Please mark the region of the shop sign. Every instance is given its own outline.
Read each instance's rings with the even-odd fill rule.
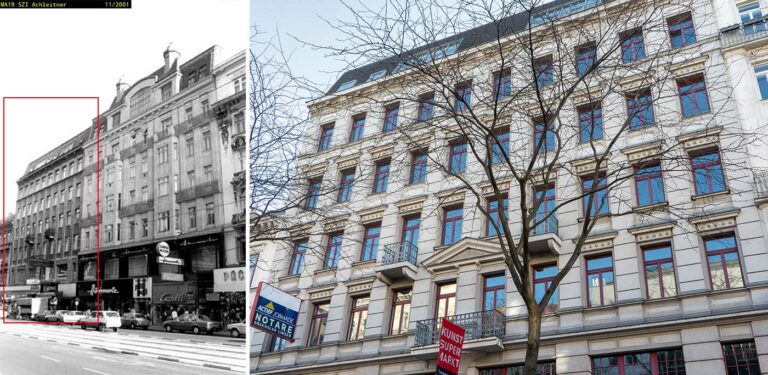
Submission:
[[[133,298],[137,299],[144,298],[151,298],[152,294],[152,277],[145,277],[143,278],[137,278],[133,279]]]
[[[157,260],[158,263],[165,264],[180,266],[184,266],[184,260],[179,258],[165,257],[158,257]]]
[[[156,248],[157,252],[160,257],[165,258],[170,254],[170,247],[167,242],[162,241],[164,242],[159,242],[156,246]]]
[[[86,292],[91,296],[95,296],[97,293],[101,295],[110,294],[120,294],[118,290],[114,285],[110,288],[106,288],[96,289],[96,285],[95,284],[91,284],[91,289]]]
[[[195,298],[194,285],[190,283],[178,283],[169,284],[157,283],[152,286],[153,303],[170,304],[187,304],[195,302]]]
[[[462,353],[465,331],[463,328],[448,320],[443,318],[440,327],[440,336],[436,375],[457,375],[459,372],[459,365]]]
[[[205,296],[205,301],[208,302],[216,302],[220,301],[220,293],[216,292],[212,292],[214,293],[206,293]]]
[[[251,326],[266,332],[288,340],[293,341],[301,300],[268,284],[261,282],[257,289],[251,313]]]
[[[245,290],[245,285],[246,275],[244,267],[236,267],[232,268],[227,268],[217,269],[213,271],[214,281],[214,292],[237,292]]]
[[[164,272],[159,276],[161,276],[161,280],[168,281],[183,282],[184,280],[184,276],[183,274],[173,273],[168,273]]]
[[[27,279],[26,282],[27,285],[40,285],[40,279],[34,278],[29,278],[31,279]]]

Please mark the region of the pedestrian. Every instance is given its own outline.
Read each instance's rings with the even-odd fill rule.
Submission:
[[[172,320],[178,320],[178,314],[176,310],[172,310],[171,315]]]

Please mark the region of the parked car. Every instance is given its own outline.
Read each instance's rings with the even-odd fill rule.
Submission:
[[[131,312],[129,313],[124,313],[121,318],[122,325],[120,326],[123,328],[130,328],[132,329],[141,328],[145,330],[148,329],[151,323],[147,316],[141,313],[135,313]]]
[[[240,321],[242,322],[235,323],[231,323],[226,326],[226,330],[230,333],[232,337],[238,337],[245,336],[246,332],[245,321]]]
[[[46,321],[48,316],[50,316],[54,314],[54,312],[50,310],[43,310],[31,316],[31,320],[36,321]]]
[[[121,320],[119,314],[114,311],[101,311],[99,312],[91,312],[90,315],[80,319],[78,323],[84,331],[89,327],[93,327],[99,331],[111,328],[116,333],[121,326]]]
[[[44,320],[50,322],[62,322],[64,314],[68,313],[70,311],[64,310],[57,310],[51,314],[47,315],[46,315]]]
[[[65,323],[76,323],[81,319],[85,318],[86,317],[85,312],[81,311],[67,311],[66,313],[62,315],[62,319],[61,321]]]
[[[189,315],[181,316],[176,320],[170,320],[163,322],[163,326],[166,332],[172,332],[175,330],[183,332],[190,331],[198,335],[202,330],[209,334],[213,334],[214,332],[222,329],[222,326],[220,322],[214,321],[204,315],[191,314]]]

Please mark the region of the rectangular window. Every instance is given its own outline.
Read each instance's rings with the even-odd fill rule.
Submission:
[[[322,180],[319,178],[317,179],[313,179],[309,180],[308,187],[307,197],[305,207],[307,209],[313,209],[317,208],[320,194]]]
[[[725,177],[721,163],[719,151],[713,151],[702,154],[691,156],[691,160],[694,183],[696,194],[700,195],[724,191],[726,187]]]
[[[169,194],[169,180],[168,176],[158,179],[158,195],[160,196],[164,196]]]
[[[354,183],[355,175],[355,169],[351,169],[342,172],[340,184],[339,189],[339,193],[337,198],[338,202],[347,202],[351,200],[352,191]]]
[[[534,218],[534,223],[537,223],[533,230],[533,235],[539,235],[549,233],[556,233],[558,228],[558,223],[555,211],[556,201],[556,192],[555,188],[552,184],[551,186],[540,186],[535,188],[534,198],[539,205]]]
[[[326,150],[330,148],[334,128],[333,124],[328,124],[321,127],[320,139],[318,147],[318,151],[321,152]]]
[[[298,275],[302,273],[304,269],[305,259],[306,252],[309,246],[307,239],[302,241],[296,242],[293,248],[290,266],[289,275]]]
[[[714,291],[743,287],[744,283],[741,267],[739,254],[734,233],[726,235],[706,238],[704,239],[706,252],[711,284]]]
[[[495,310],[504,315],[506,306],[505,301],[506,293],[505,289],[506,277],[504,273],[499,274],[484,276],[483,293],[483,310],[486,311]]]
[[[479,371],[479,375],[523,375],[523,364],[519,365],[515,365],[498,367],[481,369]],[[556,375],[556,367],[555,362],[541,362],[537,364],[536,371],[536,375]]]
[[[186,138],[186,143],[187,157],[192,157],[195,155],[194,142],[194,138],[195,137],[191,136],[188,138]]]
[[[596,61],[596,47],[594,43],[589,43],[576,48],[576,62],[577,72],[579,76],[584,76],[594,68]]]
[[[636,353],[597,357],[592,358],[592,366],[593,374],[598,375],[621,374],[630,375],[685,375],[685,363],[682,349],[669,349],[654,352]]]
[[[437,299],[435,315],[438,319],[455,315],[456,299],[456,294],[457,286],[455,282],[451,282],[449,283],[441,284],[437,285]]]
[[[502,230],[501,218],[499,214],[499,202],[494,195],[487,198],[488,202],[487,207],[488,216],[486,226],[486,236],[496,236]],[[506,195],[502,195],[502,206],[501,211],[506,219],[508,216],[508,199]]]
[[[677,80],[677,85],[679,93],[679,98],[683,117],[689,117],[711,112],[710,111],[710,105],[708,97],[707,90],[703,75],[699,75],[701,74]]]
[[[637,129],[649,126],[655,123],[655,118],[652,103],[652,98],[650,89],[645,89],[636,92],[627,94],[625,96],[630,129]]]
[[[197,219],[196,214],[196,207],[190,207],[188,208],[189,222],[189,227],[191,228],[195,228],[196,226]]]
[[[468,109],[471,105],[472,85],[471,80],[466,82],[460,83],[455,86],[455,94],[454,109],[456,113],[461,113]]]
[[[434,93],[427,93],[419,97],[418,113],[417,118],[418,121],[426,121],[432,119],[433,115],[434,97]]]
[[[341,255],[343,237],[343,233],[336,233],[328,235],[328,239],[323,267],[325,269],[333,269],[337,268]]]
[[[605,188],[606,184],[606,177],[599,177],[596,186],[592,178],[582,178],[582,189],[583,195],[582,200],[583,206],[582,208],[585,216],[591,216],[607,214],[609,213],[608,195],[608,190]]]
[[[417,184],[426,182],[427,170],[427,161],[428,157],[426,153],[422,151],[416,151],[412,153],[411,169],[410,171],[409,184]]]
[[[613,262],[612,255],[604,255],[591,258],[585,258],[586,266],[588,307],[611,305],[615,302],[615,296]]]
[[[203,151],[210,151],[211,149],[211,135],[209,131],[206,131],[202,133],[203,141]]]
[[[660,203],[665,202],[664,186],[661,166],[659,164],[635,169],[635,187],[637,198],[637,206],[639,207],[657,204]]]
[[[494,164],[502,163],[506,161],[509,154],[509,128],[504,128],[497,131],[495,137],[496,138],[489,138],[489,142],[491,142],[491,163]]]
[[[148,219],[147,218],[143,218],[142,221],[142,237],[147,237],[149,232],[148,221]]]
[[[206,203],[205,206],[206,215],[207,221],[207,225],[214,225],[215,223],[215,218],[214,203]]]
[[[385,107],[385,117],[384,121],[383,132],[390,132],[395,130],[397,126],[399,109],[399,102]]]
[[[416,215],[416,216],[403,217],[403,226],[402,239],[403,247],[411,251],[415,252],[418,248],[420,229],[420,216]]]
[[[497,100],[503,99],[511,96],[511,69],[506,69],[506,70],[494,73],[494,91],[496,95]]]
[[[671,247],[669,244],[654,245],[642,248],[648,299],[655,299],[677,296],[676,282],[674,266]]]
[[[356,297],[352,299],[352,306],[350,322],[350,328],[348,336],[348,341],[361,340],[364,336],[365,326],[367,318],[369,301],[370,299],[368,295],[364,297]]]
[[[750,35],[761,32],[766,31],[766,22],[759,2],[754,2],[739,7],[738,9],[744,32],[745,35]]]
[[[590,141],[603,138],[603,125],[601,103],[595,103],[578,107],[578,114],[580,134],[580,142],[590,142]]]
[[[467,152],[467,143],[455,143],[450,145],[450,150],[449,169],[452,174],[459,174],[464,172],[466,168]]]
[[[552,56],[549,55],[544,57],[538,58],[534,61],[534,74],[536,85],[539,87],[544,87],[552,85],[554,83],[553,60]]]
[[[725,362],[728,375],[757,375],[761,374],[761,371],[754,341],[750,341],[748,342],[726,343],[722,344],[722,348],[725,358]]]
[[[533,282],[534,296],[537,303],[541,302],[547,290],[551,285],[558,272],[557,264],[549,264],[545,265],[533,266]],[[556,288],[550,298],[544,311],[546,313],[552,313],[557,311],[559,304],[558,288]]]
[[[376,260],[381,230],[381,223],[376,223],[378,224],[370,225],[365,227],[365,232],[363,242],[361,257],[361,261]]]
[[[313,305],[312,319],[310,323],[310,330],[307,345],[309,347],[321,345],[323,342],[329,310],[330,310],[330,302],[320,303]]]
[[[534,119],[534,147],[538,147],[538,153],[540,154],[555,150],[556,146],[554,123],[554,119],[547,119],[546,128],[544,118],[539,117],[539,118]]]
[[[696,37],[691,13],[684,13],[667,19],[667,23],[669,28],[669,35],[672,48],[675,49],[696,43]]]
[[[204,182],[208,183],[212,181],[213,179],[213,169],[212,165],[208,165],[204,166]]]
[[[386,192],[388,184],[388,180],[390,167],[390,163],[389,159],[385,159],[387,160],[380,161],[376,163],[375,175],[374,178],[373,193],[379,193]]]
[[[442,245],[449,245],[456,242],[462,238],[462,231],[463,211],[463,207],[455,207],[451,208],[443,208],[443,216],[442,231],[443,235],[442,240]]]
[[[364,130],[366,118],[366,114],[360,114],[352,117],[352,125],[349,142],[355,142],[363,139]]]
[[[410,289],[393,291],[392,321],[390,335],[396,335],[408,333],[408,328],[412,296],[412,292]]]
[[[645,58],[645,53],[643,33],[642,29],[638,28],[620,33],[622,60],[623,63],[628,63]]]
[[[754,70],[761,99],[764,100],[768,100],[768,64],[766,64],[755,67]]]
[[[168,211],[163,211],[165,212],[160,212],[158,216],[158,232],[164,232],[169,230],[170,228],[170,212]]]

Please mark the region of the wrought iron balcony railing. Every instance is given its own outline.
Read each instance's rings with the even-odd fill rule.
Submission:
[[[768,16],[754,19],[748,22],[731,26],[721,29],[721,33],[720,35],[722,47],[726,48],[768,37]]]
[[[533,223],[540,223],[534,227],[532,231],[532,235],[540,235],[544,234],[551,233],[557,234],[558,228],[558,221],[555,213],[545,219],[547,212],[540,212],[535,215]]]
[[[456,324],[465,329],[465,341],[493,337],[501,339],[504,337],[505,333],[504,315],[496,310],[489,310],[449,316],[444,318]],[[423,346],[435,344],[439,341],[442,318],[423,320],[416,322],[416,338],[414,346]]]
[[[756,195],[756,199],[764,199],[768,198],[768,169],[757,169],[753,171],[754,175],[754,179]]]
[[[404,242],[392,243],[384,246],[383,251],[383,255],[381,263],[383,265],[388,265],[403,262],[408,262],[417,267],[417,258],[418,246],[406,241]]]
[[[198,197],[203,197],[211,195],[220,192],[219,180],[211,180],[211,181],[202,183],[182,190],[176,193],[176,198],[177,202],[181,202],[188,201],[194,199]]]

